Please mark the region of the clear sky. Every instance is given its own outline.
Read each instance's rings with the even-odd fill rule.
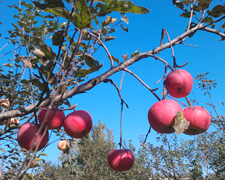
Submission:
[[[182,11],[173,5],[172,1],[158,0],[147,1],[141,0],[134,0],[133,2],[138,5],[147,7],[151,12],[147,14],[139,15],[129,13],[127,15],[129,19],[129,25],[123,24],[129,28],[129,33],[125,32],[119,26],[117,32],[113,34],[117,39],[106,43],[106,45],[111,54],[122,61],[122,55],[128,54],[129,58],[137,49],[141,52],[145,52],[156,48],[160,42],[162,28],[166,29],[172,39],[178,36],[184,32],[187,26],[189,19],[180,17]],[[224,53],[225,41],[219,41],[220,37],[216,35],[203,32],[197,32],[191,39],[187,38],[185,42],[187,44],[197,45],[197,47],[182,45],[178,45],[174,47],[175,55],[178,64],[190,63],[183,68],[191,73],[194,78],[199,72],[203,74],[209,72],[208,79],[215,79],[218,84],[212,95],[216,106],[218,104],[218,111],[221,115],[225,109],[219,103],[225,99],[225,85],[224,81],[225,73]],[[129,74],[126,73],[123,80],[121,94],[125,102],[130,106],[128,110],[124,105],[123,118],[123,139],[127,140],[132,139],[135,146],[138,147],[140,142],[139,139],[140,135],[146,135],[149,128],[147,116],[149,108],[158,100],[142,84]],[[70,99],[71,104],[78,104],[77,110],[83,109],[88,111],[91,115],[93,119],[93,123],[97,124],[99,120],[106,125],[109,129],[113,129],[114,139],[117,144],[119,142],[120,132],[120,99],[115,88],[110,84],[101,83],[85,94],[78,95]],[[156,92],[161,98],[162,86],[162,80],[158,85],[156,82],[161,79],[164,71],[164,64],[152,58],[147,58],[134,64],[127,68],[137,75],[148,85],[152,88],[160,88]],[[18,4],[18,0],[12,0],[10,1],[4,1],[0,5],[0,23],[1,21],[0,30],[2,37],[0,40],[0,48],[9,41],[4,39],[7,35],[6,31],[13,26],[10,24],[16,21],[12,18],[15,12],[12,8],[7,8],[7,5]],[[103,68],[89,77],[89,79],[102,73],[110,67],[109,61],[103,49],[96,53],[94,57],[104,64]],[[208,100],[199,89],[197,90],[197,83],[195,80],[192,92],[188,97],[193,100],[194,94],[197,101],[204,106]],[[45,149],[48,156],[46,159],[56,161],[60,153],[57,147],[57,141]],[[171,49],[167,49],[157,55],[172,64],[172,58]],[[119,86],[122,73],[118,73],[110,77]],[[154,143],[157,135],[153,130],[146,141]],[[7,62],[7,58],[13,58],[13,53],[0,59],[0,65]],[[7,46],[0,54],[0,55],[10,50],[11,46]],[[119,13],[110,14],[118,19],[120,18]],[[179,138],[193,138],[185,135],[180,135]],[[214,5],[222,2],[218,0],[214,0]],[[206,109],[211,113],[213,109]],[[167,42],[166,36],[163,43]],[[184,99],[178,99],[184,101]],[[50,142],[54,139],[53,137]]]

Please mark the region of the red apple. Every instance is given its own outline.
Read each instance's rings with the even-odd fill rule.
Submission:
[[[134,163],[134,158],[133,154],[130,150],[126,149],[117,149],[110,151],[108,155],[108,164],[110,167],[112,169],[116,171],[126,171],[131,169]]]
[[[50,124],[49,123],[48,129],[59,129],[63,126],[63,122],[65,117],[65,115],[63,111],[58,111],[61,109],[57,108],[56,111],[55,110],[55,109],[50,110],[50,112],[47,118],[47,120],[44,127],[45,129],[45,127],[48,123],[50,120],[51,120]],[[48,109],[50,108],[46,107],[43,109],[41,109],[38,115],[38,119],[40,124],[43,122]],[[53,114],[53,112],[55,114],[53,115]],[[51,119],[51,116],[52,118],[52,120]],[[54,112],[54,111],[56,112],[55,113]],[[52,116],[52,114],[53,116],[53,118]]]
[[[156,132],[161,133],[172,133],[175,131],[173,127],[173,126],[175,122],[176,113],[179,111],[183,112],[181,107],[176,101],[168,99],[165,100],[162,100],[157,102],[149,109],[148,116],[148,120],[151,126]]]
[[[20,128],[18,132],[17,137],[18,142],[21,147],[27,150],[29,150],[32,145],[33,141],[34,141],[35,135],[39,129],[39,126],[35,124],[31,123],[28,122],[28,123],[23,124]],[[47,131],[39,146],[38,150],[40,150],[44,148],[44,147],[48,142],[49,136],[48,131]],[[37,145],[40,140],[42,135],[43,135],[43,131],[41,131],[41,132],[38,136],[34,147],[33,149],[34,151],[37,146]]]
[[[184,118],[185,116],[186,120],[190,122],[189,128],[182,133],[189,135],[194,135],[199,134],[204,132],[209,128],[211,121],[211,117],[208,111],[205,109],[199,106],[194,106],[191,108],[187,108],[183,110]]]
[[[78,110],[80,111],[75,111],[66,116],[65,120],[64,121],[63,126],[66,132],[70,137],[75,138],[81,138],[87,135],[90,131],[92,127],[92,118],[90,114],[87,111],[83,110]]]
[[[168,75],[165,81],[166,88],[169,94],[174,97],[177,98],[181,98],[186,96],[191,92],[193,85],[193,79],[191,75],[188,71],[181,69],[177,70],[175,70]]]
[[[57,145],[58,149],[61,150],[65,151],[66,150],[69,148],[69,144],[67,140],[60,140]]]

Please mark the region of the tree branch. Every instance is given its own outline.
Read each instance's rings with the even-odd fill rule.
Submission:
[[[72,97],[77,94],[83,93],[88,90],[92,89],[92,88],[106,79],[112,75],[122,70],[140,60],[148,57],[152,57],[152,55],[158,53],[163,50],[171,47],[171,45],[175,45],[180,41],[190,34],[201,28],[203,26],[200,24],[195,27],[185,32],[179,36],[169,42],[166,43],[154,49],[144,53],[141,53],[137,55],[130,58],[130,59],[119,65],[110,69],[104,73],[84,83],[83,84],[73,88],[69,91],[64,93],[64,94],[61,99],[61,95],[57,95],[55,98],[54,102],[61,100],[59,99],[64,100]],[[33,111],[37,110],[36,108],[50,105],[52,99],[50,98],[49,98],[45,100],[37,107],[36,107],[37,103],[27,106],[23,108],[19,108],[14,110],[11,110],[6,112],[0,113],[0,120],[4,120],[8,119],[12,117],[24,116],[32,112]]]

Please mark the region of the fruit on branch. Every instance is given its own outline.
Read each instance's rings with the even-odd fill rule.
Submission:
[[[134,156],[132,152],[128,149],[115,149],[111,151],[110,151],[108,155],[108,164],[112,170],[113,169],[115,171],[126,171],[131,169],[134,163]]]
[[[25,149],[28,150],[29,150],[32,145],[35,138],[35,134],[38,132],[39,128],[39,126],[37,124],[29,123],[30,122],[23,124],[20,128],[17,135],[17,140],[20,146]],[[48,131],[47,131],[42,140],[38,148],[38,151],[44,148],[44,147],[48,142],[49,138],[49,134]],[[34,151],[38,144],[43,134],[43,129],[38,136],[35,144],[32,150]]]
[[[209,128],[211,121],[211,117],[208,111],[205,109],[199,106],[193,106],[191,109],[190,107],[183,110],[184,118],[185,116],[186,120],[190,122],[189,128],[182,133],[189,135],[194,135],[199,134],[204,132]]]
[[[148,114],[148,120],[151,126],[156,132],[161,133],[172,133],[175,131],[173,127],[175,122],[176,113],[179,111],[183,112],[181,107],[176,101],[168,99],[165,100],[162,100],[157,102],[149,109]]]
[[[64,129],[69,136],[73,138],[81,138],[87,135],[90,131],[92,127],[92,118],[90,114],[87,111],[83,110],[78,110],[80,111],[75,111],[66,116],[66,117],[63,124]]]
[[[67,140],[60,140],[57,145],[58,149],[61,150],[65,151],[66,150],[69,148],[69,144]]]
[[[193,79],[191,75],[188,71],[181,69],[180,69],[172,72],[168,75],[165,81],[166,88],[169,94],[174,97],[177,98],[181,98],[186,96],[191,92],[193,85]]]
[[[59,111],[61,110],[58,108],[56,109],[51,109],[48,115],[47,120],[44,127],[44,129],[50,120],[51,120],[50,125],[49,123],[48,129],[59,129],[63,126],[63,122],[65,117],[65,115],[63,111]],[[50,108],[46,107],[43,107],[45,108],[41,109],[38,115],[38,120],[41,125],[44,120],[46,113],[47,115],[47,110]],[[52,117],[52,121],[51,118],[51,116]],[[55,111],[55,113],[53,112]],[[54,113],[54,115],[52,114]],[[52,116],[53,115],[53,118]]]

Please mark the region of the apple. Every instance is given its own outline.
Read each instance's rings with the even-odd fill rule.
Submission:
[[[209,128],[211,121],[211,117],[208,111],[205,109],[199,106],[194,106],[191,108],[185,108],[183,111],[184,116],[186,119],[186,120],[190,122],[189,128],[182,133],[189,135],[194,135],[199,134],[204,132]]]
[[[181,69],[177,70],[175,70],[168,75],[165,81],[166,88],[169,94],[174,97],[177,98],[181,98],[186,96],[191,92],[193,85],[193,79],[191,75],[188,71]]]
[[[126,149],[115,149],[111,151],[110,151],[108,155],[108,164],[110,167],[112,169],[116,171],[126,171],[131,169],[134,163],[134,156],[132,152],[130,150]]]
[[[181,107],[176,101],[168,99],[167,99],[156,102],[149,110],[148,113],[148,120],[151,126],[156,132],[161,133],[172,133],[175,131],[173,127],[175,122],[176,113],[179,111],[182,112],[182,108]]]
[[[39,129],[39,126],[36,124],[34,124],[29,122],[24,124],[23,124],[20,128],[17,135],[17,140],[20,146],[25,149],[28,150],[29,150],[32,145],[33,141],[34,141],[35,135]],[[49,134],[48,131],[47,131],[38,148],[38,151],[44,148],[44,147],[48,142],[49,138]],[[43,129],[40,134],[38,136],[35,144],[33,149],[34,151],[43,134]]]
[[[69,144],[67,140],[60,140],[57,145],[58,149],[61,150],[65,151],[66,150],[69,148]]]
[[[49,123],[48,129],[59,129],[63,126],[63,122],[65,117],[65,115],[63,111],[59,111],[61,110],[58,108],[56,109],[51,109],[47,118],[47,120],[44,127],[44,129],[50,120],[51,120],[50,125]],[[45,108],[41,109],[38,115],[38,119],[40,124],[43,122],[48,109],[50,108],[46,107],[43,107]],[[51,118],[51,116],[52,117],[52,121]],[[55,113],[53,112],[55,111]],[[54,113],[54,115],[52,114]],[[53,115],[53,118],[52,116]]]
[[[90,114],[87,111],[83,110],[77,110],[79,111],[75,111],[66,116],[66,117],[63,124],[64,129],[69,136],[73,138],[81,138],[87,135],[90,131],[92,127],[92,118]]]

